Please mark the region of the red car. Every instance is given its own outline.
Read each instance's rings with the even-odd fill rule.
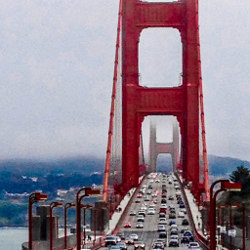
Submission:
[[[130,222],[126,222],[124,226],[124,228],[131,228],[131,223]]]

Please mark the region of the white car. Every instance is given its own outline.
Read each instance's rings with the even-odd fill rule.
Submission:
[[[159,224],[163,224],[166,225],[167,223],[167,219],[165,218],[160,218],[159,220]]]
[[[129,239],[130,238],[136,241],[137,239],[138,241],[138,235],[134,233],[133,233],[129,235]]]
[[[167,204],[161,204],[161,207],[159,208],[167,208]]]
[[[155,215],[155,210],[153,209],[149,209],[147,213],[149,215]]]
[[[188,246],[189,249],[193,249],[200,250],[201,249],[198,243],[196,242],[190,242]]]
[[[180,211],[178,214],[178,218],[184,218],[185,216],[185,214],[184,213]]]

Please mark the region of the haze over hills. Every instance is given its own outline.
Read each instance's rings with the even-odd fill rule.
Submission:
[[[93,184],[102,184],[104,167],[105,160],[94,157],[74,157],[57,160],[49,160],[45,161],[31,160],[12,160],[0,161],[0,226],[23,226],[27,225],[27,205],[29,193],[36,190],[40,190],[48,194],[48,200],[55,200],[60,199],[63,201],[70,201],[75,199],[75,194],[79,187],[84,186],[89,186]],[[229,174],[238,167],[242,165],[250,169],[250,162],[227,157],[221,157],[210,155],[209,158],[211,179],[221,176]],[[171,156],[167,155],[160,155],[158,162],[158,169],[162,172],[168,172],[172,170]],[[65,195],[60,195],[61,190],[65,190]]]

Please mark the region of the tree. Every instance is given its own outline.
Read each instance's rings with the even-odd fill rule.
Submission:
[[[246,180],[249,176],[249,170],[243,166],[239,166],[238,168],[237,166],[237,170],[233,171],[231,175],[230,176],[230,180],[233,182],[238,182],[243,183],[245,179]]]
[[[237,170],[233,171],[231,175],[230,176],[230,180],[233,182],[240,182],[242,185],[242,193],[244,193],[249,192],[250,188],[250,176],[249,169],[248,169],[243,166],[239,166],[238,168],[237,166]]]

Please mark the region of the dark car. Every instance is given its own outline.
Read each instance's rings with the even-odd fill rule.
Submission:
[[[162,204],[166,204],[167,202],[167,200],[166,199],[162,199],[161,202]]]
[[[184,244],[189,244],[189,238],[184,236],[183,238],[182,236],[181,243]]]
[[[189,223],[187,219],[183,219],[182,221],[182,225],[189,225]]]
[[[178,206],[181,208],[185,208],[185,204],[183,203],[182,203]]]
[[[162,231],[163,232],[159,232],[159,238],[167,238],[167,233]]]
[[[159,218],[166,218],[166,214],[164,213],[160,213],[159,216]]]
[[[169,215],[169,219],[176,219],[176,215],[174,213],[170,213]]]
[[[193,236],[191,232],[189,231],[185,231],[183,235],[184,236],[189,237]]]
[[[174,224],[175,224],[177,223],[173,220],[170,220],[169,224],[170,226]]]
[[[145,249],[145,244],[142,242],[136,242],[134,245],[134,249],[136,250],[137,249]]]

